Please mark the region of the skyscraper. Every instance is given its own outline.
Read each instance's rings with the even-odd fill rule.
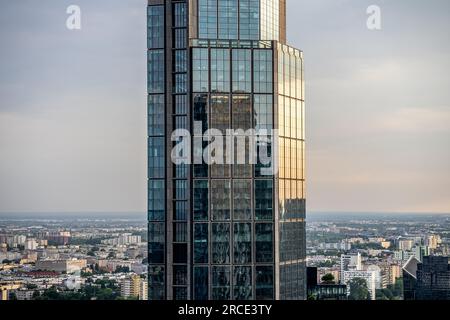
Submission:
[[[305,149],[303,52],[286,45],[286,0],[148,0],[148,176],[149,278],[149,300],[180,299],[205,300],[306,299],[305,236],[305,180],[304,169]],[[266,151],[272,158],[272,163],[265,162],[258,153],[257,162],[236,162],[236,156],[240,151],[226,139],[225,149],[233,154],[231,163],[208,162],[204,155],[211,129],[224,134],[228,129],[243,130],[232,139],[244,138],[244,154],[251,154],[250,142],[242,133],[254,128],[257,132],[269,132],[268,139],[257,137],[255,145],[258,152]],[[172,135],[176,129],[193,133],[189,144],[193,152],[181,152],[187,161],[174,163],[173,147],[181,144],[180,139]],[[200,147],[195,143],[200,138]]]

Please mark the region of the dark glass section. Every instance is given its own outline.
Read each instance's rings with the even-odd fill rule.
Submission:
[[[148,166],[149,164],[148,174],[149,178],[160,179],[165,177],[165,168],[164,145],[164,137],[150,137],[148,140],[148,151],[149,161]]]
[[[186,3],[175,3],[174,6],[174,27],[186,27],[187,25],[187,10]]]
[[[179,286],[187,285],[187,266],[183,265],[177,265],[173,266],[174,285],[181,285]]]
[[[177,243],[173,244],[173,262],[175,263],[186,264],[187,262],[187,244],[185,243]]]
[[[185,180],[175,180],[175,199],[180,200],[187,200],[188,194],[187,181]]]
[[[165,127],[165,102],[164,95],[148,95],[148,136],[163,136]]]
[[[177,93],[186,93],[187,91],[187,74],[183,73],[184,74],[175,74],[174,81],[175,79],[174,92]]]
[[[255,220],[273,220],[273,180],[254,180],[255,186]]]
[[[208,220],[209,195],[209,186],[208,188],[209,182],[206,180],[195,180],[194,183],[194,220],[199,221],[204,221]]]
[[[149,221],[165,221],[165,182],[162,180],[150,180],[148,183],[148,195],[149,199],[148,200],[148,217]]]
[[[273,95],[258,94],[254,94],[254,106],[253,110],[254,114],[254,125],[256,130],[260,130],[262,129],[269,130],[273,129]]]
[[[174,219],[177,221],[185,221],[187,220],[188,210],[187,202],[185,201],[176,201],[175,204],[175,210]]]
[[[175,95],[174,99],[175,101],[175,113],[180,115],[187,114],[188,105],[187,104],[187,96],[185,95]]]
[[[208,223],[195,223],[194,226],[194,263],[208,263]]]
[[[256,258],[256,263],[268,263],[273,262],[273,250],[274,246],[273,235],[273,223],[256,223],[255,226]]]
[[[164,50],[148,50],[148,93],[150,94],[159,93],[163,94],[165,91],[165,65]]]
[[[174,51],[175,61],[175,72],[187,72],[187,51],[185,50],[176,50]]]
[[[162,266],[149,266],[149,300],[164,300],[165,298],[165,294],[164,267]]]
[[[252,230],[251,223],[234,223],[234,264],[244,264],[251,263],[252,259],[252,245],[251,247]]]
[[[208,130],[208,95],[206,94],[194,94],[194,121],[197,122],[201,122],[202,126],[202,134],[206,131]]]
[[[230,100],[228,95],[211,95],[211,128],[219,130],[225,135],[227,129],[230,129]]]
[[[148,22],[147,20],[148,29],[147,33],[148,37],[148,45],[147,43],[149,49],[157,49],[164,48],[164,6],[148,6],[147,11],[147,16]]]
[[[231,268],[228,266],[212,266],[212,300],[231,300]]]
[[[252,268],[245,266],[237,266],[239,267],[234,267],[233,278],[234,293],[233,298],[235,300],[252,300]]]
[[[294,300],[300,297],[305,297],[306,285],[306,271],[304,263],[292,263],[294,264],[282,265],[280,267],[280,296],[285,300]]]
[[[176,242],[187,242],[187,223],[183,222],[177,222],[173,224],[174,229],[173,232],[173,241]]]
[[[179,301],[183,301],[187,300],[187,294],[188,292],[187,287],[174,287],[173,290],[173,294],[174,300]]]
[[[148,259],[150,264],[163,264],[165,259],[164,260],[165,237],[165,226],[164,222],[150,222],[148,227],[149,229],[149,254]]]
[[[213,223],[212,226],[212,250],[211,248],[212,254],[212,263],[217,264],[230,264],[230,223]]]
[[[295,260],[304,259],[305,255],[305,251],[304,246],[299,244],[304,242],[303,238],[304,238],[305,222],[284,222],[280,224],[280,261],[290,261]]]
[[[272,266],[256,266],[256,300],[274,300],[274,271]]]
[[[212,219],[216,221],[225,221],[230,220],[231,204],[231,184],[229,180],[211,180],[211,211]]]
[[[232,111],[233,123],[232,128],[236,130],[241,129],[245,131],[252,128],[252,100],[250,95],[234,95],[232,103]]]
[[[182,28],[184,29],[175,29],[174,32],[174,47],[177,49],[182,48],[186,48],[187,44],[187,33],[186,29]]]
[[[252,185],[251,180],[233,180],[233,209],[234,213],[233,216],[234,220],[252,220]]]
[[[208,300],[208,281],[209,277],[208,272],[208,267],[196,267],[198,266],[194,267],[194,300]]]

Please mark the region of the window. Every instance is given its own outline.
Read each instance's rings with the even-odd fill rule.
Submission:
[[[185,223],[178,222],[173,224],[174,226],[174,237],[173,241],[176,242],[186,242],[187,240],[187,224]]]
[[[252,272],[251,267],[243,266],[234,267],[233,278],[233,284],[234,292],[233,299],[239,301],[248,300],[252,300]]]
[[[185,48],[187,47],[187,34],[186,29],[182,28],[184,29],[175,29],[174,32],[174,46],[176,49]]]
[[[251,209],[252,207],[251,203],[252,185],[251,180],[233,180],[233,207],[234,215],[233,213],[234,220],[252,220],[252,213]]]
[[[274,292],[274,274],[272,266],[256,266],[256,300],[273,300]]]
[[[174,285],[187,285],[187,266],[177,265],[176,265],[174,266],[173,267],[174,281]]]
[[[149,299],[154,300],[163,300],[164,298],[165,287],[164,276],[164,267],[160,266],[149,266],[149,272],[148,270],[149,278]]]
[[[273,95],[255,94],[254,97],[254,116],[255,128],[257,131],[262,129],[269,130],[273,129]]]
[[[186,264],[187,262],[187,244],[185,243],[174,243],[173,246],[173,262],[175,263]]]
[[[175,95],[175,113],[180,115],[183,114],[187,114],[187,96],[185,95]]]
[[[148,26],[148,49],[157,49],[164,48],[164,25],[165,27],[164,18],[164,6],[148,6],[147,10]]]
[[[149,137],[148,142],[149,170],[148,174],[149,178],[159,178],[161,179],[165,177],[165,172],[164,141],[164,137]]]
[[[211,128],[221,130],[224,135],[227,129],[230,129],[230,112],[229,97],[226,95],[211,95]]]
[[[256,253],[256,263],[269,263],[273,262],[273,223],[266,223],[262,224],[258,222],[255,226],[256,248],[255,247]]]
[[[150,180],[148,183],[149,192],[148,193],[148,219],[151,221],[165,221],[165,182],[162,180]]]
[[[231,300],[231,268],[228,266],[212,266],[212,300]]]
[[[209,189],[208,186],[209,182],[206,180],[194,180],[194,221],[203,221],[208,220],[208,193]]]
[[[247,49],[233,49],[232,54],[232,66],[233,88],[233,92],[240,93],[251,93],[251,50]]]
[[[195,223],[194,226],[194,263],[198,264],[199,263],[208,263],[208,223]]]
[[[148,95],[148,132],[149,136],[163,136],[165,127],[165,104],[164,95]]]
[[[211,49],[211,92],[230,92],[230,51],[227,49]]]
[[[188,209],[187,202],[185,201],[177,201],[175,202],[175,206],[174,219],[177,221],[186,221],[187,219]]]
[[[194,299],[196,300],[205,301],[203,300],[208,300],[208,277],[209,279],[208,271],[208,267],[203,267],[195,266],[194,269]]]
[[[255,186],[255,220],[273,220],[273,180],[254,180]]]
[[[174,27],[186,27],[187,19],[187,14],[186,3],[175,3],[174,6]]]
[[[199,23],[198,30],[200,39],[217,39],[217,20],[218,22],[217,13],[217,0],[199,0]]]
[[[148,91],[150,94],[155,93],[164,93],[165,89],[165,67],[164,50],[148,50]]]
[[[231,205],[230,201],[231,199],[231,188],[229,180],[211,180],[211,209],[212,219],[216,221],[226,221],[230,219]]]
[[[165,235],[165,226],[164,222],[150,222],[148,227],[149,229],[149,252],[148,259],[150,264],[163,264],[164,262]]]
[[[233,98],[232,108],[233,118],[233,129],[236,130],[241,129],[245,131],[252,128],[252,101],[250,95],[234,95]]]
[[[175,198],[178,200],[186,200],[188,196],[187,180],[175,180]]]
[[[193,92],[209,92],[209,84],[208,49],[199,48],[195,48],[192,50],[193,54]]]
[[[238,39],[238,0],[219,0],[218,3],[218,39]]]
[[[260,0],[240,0],[239,4],[240,6],[239,14],[240,34],[240,39],[245,40],[259,40],[259,31],[260,25],[259,18]]]
[[[230,264],[230,223],[212,223],[212,250],[211,248],[212,255],[212,263],[217,264]]]
[[[251,263],[252,252],[251,247],[252,229],[250,223],[234,223],[234,264],[244,264]]]
[[[254,50],[254,92],[259,93],[273,93],[273,84],[272,77],[273,79],[272,56],[272,50]]]
[[[175,81],[174,92],[177,93],[186,93],[187,91],[187,76],[184,72],[183,74],[175,74]]]
[[[187,51],[185,50],[175,50],[175,54],[174,52],[175,58],[175,72],[187,72]]]

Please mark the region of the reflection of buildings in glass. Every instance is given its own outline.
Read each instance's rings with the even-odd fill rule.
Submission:
[[[413,256],[412,256],[403,267],[404,297],[405,300],[450,300],[450,266],[448,257],[436,256],[425,256],[421,262]]]
[[[306,299],[305,238],[305,186],[304,165],[305,153],[303,53],[286,45],[285,0],[211,0],[177,1],[148,0],[148,115],[149,131],[148,154],[149,200],[148,205],[149,227],[149,300],[166,299]],[[277,157],[280,169],[278,174],[266,176],[263,171],[268,164],[213,164],[173,165],[170,160],[173,129],[187,129],[195,134],[193,139],[212,128],[224,131],[228,129],[279,129],[279,137],[274,145],[261,141],[256,142],[258,149],[266,149]],[[201,158],[203,150],[194,148],[192,156]],[[194,122],[201,122],[201,132],[194,132]]]

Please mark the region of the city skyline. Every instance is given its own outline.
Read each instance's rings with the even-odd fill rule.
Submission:
[[[305,49],[307,61],[308,143],[307,175],[308,212],[445,212],[449,210],[449,174],[450,150],[445,147],[449,136],[448,75],[443,73],[448,67],[449,40],[446,36],[449,24],[446,14],[449,8],[448,2],[435,0],[432,5],[416,1],[374,1],[288,1],[289,9],[287,19],[289,44]],[[0,161],[0,212],[136,211],[145,212],[145,142],[145,99],[141,94],[145,89],[145,77],[140,73],[145,66],[145,40],[145,16],[142,12],[146,0],[125,3],[110,1],[107,12],[98,4],[86,1],[77,1],[82,10],[82,30],[68,31],[65,25],[69,1],[53,2],[43,1],[38,8],[27,1],[2,3],[1,19],[3,26],[0,34],[5,44],[0,63],[0,90],[3,102],[0,107],[0,143],[2,154]],[[381,9],[383,26],[379,32],[366,29],[366,7],[377,2]]]

